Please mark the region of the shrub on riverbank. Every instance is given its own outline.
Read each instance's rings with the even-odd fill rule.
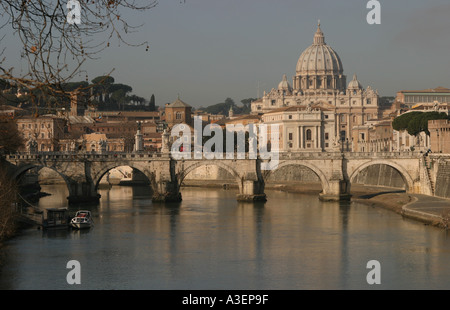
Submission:
[[[14,235],[16,231],[17,227],[17,211],[14,203],[16,202],[17,196],[17,184],[7,176],[5,169],[0,166],[0,242]]]

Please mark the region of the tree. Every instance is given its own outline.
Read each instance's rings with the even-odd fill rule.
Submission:
[[[107,100],[107,97],[109,100],[109,94],[111,85],[115,82],[114,78],[110,76],[99,76],[95,78],[90,82],[94,85],[93,88],[93,96],[100,106],[101,105],[105,104]]]
[[[30,91],[47,87],[46,91],[54,95],[67,96],[61,85],[70,81],[76,76],[86,72],[83,67],[87,59],[96,59],[103,50],[109,47],[113,40],[131,46],[148,46],[148,42],[132,43],[130,36],[132,32],[136,32],[141,25],[131,25],[129,19],[136,20],[136,12],[146,12],[157,5],[157,0],[101,0],[97,1],[81,0],[70,0],[79,4],[81,19],[81,23],[72,23],[68,17],[67,0],[2,0],[0,4],[0,17],[2,21],[0,28],[0,41],[4,47],[0,54],[4,56],[6,48],[16,45],[7,40],[17,40],[21,46],[21,50],[17,51],[21,58],[21,62],[26,64],[27,70],[21,72],[13,67],[7,67],[6,59],[0,57],[0,77],[19,87],[24,87]]]
[[[251,102],[252,102],[258,99],[255,98],[249,98],[241,100],[241,102],[243,105],[243,107],[241,113],[246,114],[250,113],[251,111]]]
[[[399,131],[406,130],[408,127],[408,125],[412,118],[417,115],[423,112],[412,111],[414,112],[405,113],[395,118],[392,123],[393,129]]]
[[[15,181],[9,177],[4,166],[0,165],[0,242],[14,235],[14,233],[17,228],[17,223],[16,219],[18,214],[13,204],[16,200],[17,195],[18,191],[18,187]]]
[[[226,98],[224,102],[209,106],[203,110],[205,111],[205,112],[213,114],[220,114],[227,115],[230,109],[230,107],[233,107],[233,109],[237,108],[232,98]]]
[[[0,154],[4,154],[13,153],[19,150],[23,146],[24,142],[22,135],[19,132],[15,121],[12,119],[5,116],[0,116]]]
[[[152,94],[149,104],[149,110],[152,111],[156,111],[156,107],[155,98],[154,94]]]
[[[428,128],[428,120],[449,119],[449,116],[445,113],[435,111],[429,112],[421,112],[415,111],[400,115],[399,117],[395,118],[392,124],[394,129],[398,131],[406,130],[411,135],[416,136],[422,132],[424,132],[428,135],[430,135]]]

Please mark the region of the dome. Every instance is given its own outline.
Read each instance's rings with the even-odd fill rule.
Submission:
[[[362,85],[360,83],[357,79],[356,73],[353,77],[352,81],[348,84],[348,89],[363,89]]]
[[[283,80],[279,83],[278,88],[279,90],[292,91],[292,87],[291,86],[287,80],[287,76],[285,75],[283,75]]]
[[[314,43],[302,53],[298,61],[296,69],[298,75],[343,75],[343,67],[339,56],[332,48],[325,43],[324,35],[320,27],[320,22],[318,28],[314,36]]]

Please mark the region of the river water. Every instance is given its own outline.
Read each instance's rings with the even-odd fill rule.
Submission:
[[[206,289],[234,290],[254,289],[258,290],[339,289],[450,289],[450,236],[445,231],[405,219],[390,211],[354,203],[323,203],[315,196],[267,190],[268,200],[265,204],[253,204],[237,203],[235,190],[188,188],[182,190],[183,200],[180,204],[152,204],[150,195],[145,187],[114,187],[109,190],[101,190],[102,199],[98,206],[82,206],[93,211],[95,226],[87,231],[44,231],[34,228],[23,231],[20,235],[6,243],[2,250],[0,272],[0,289],[140,289],[151,290]],[[39,202],[40,208],[59,207],[66,204],[67,190],[59,186],[44,186],[42,190],[53,193]],[[81,267],[81,284],[68,285],[66,278],[69,271],[66,265],[69,260],[78,260]],[[381,284],[368,285],[366,278],[371,269],[366,268],[370,260],[379,260]]]

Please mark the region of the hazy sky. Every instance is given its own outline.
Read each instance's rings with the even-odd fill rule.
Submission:
[[[344,72],[349,82],[355,72],[364,87],[371,86],[379,91],[380,95],[393,96],[398,90],[433,88],[439,86],[450,87],[450,2],[446,0],[409,0],[381,1],[381,25],[370,25],[366,23],[367,0],[316,0],[312,1],[286,0],[187,0],[183,3],[177,0],[159,0],[159,4],[150,11],[133,15],[136,24],[145,23],[138,33],[129,38],[134,42],[150,41],[150,50],[146,53],[145,48],[119,47],[114,43],[102,54],[100,59],[89,63],[87,67],[89,78],[104,74],[115,68],[113,75],[117,82],[128,84],[133,87],[133,93],[148,99],[154,93],[158,105],[174,101],[179,93],[182,100],[195,107],[206,106],[224,101],[229,96],[239,103],[242,99],[257,96],[259,83],[259,95],[277,86],[286,73],[291,84],[299,56],[312,42],[319,18],[327,42],[339,55],[344,65]]]

